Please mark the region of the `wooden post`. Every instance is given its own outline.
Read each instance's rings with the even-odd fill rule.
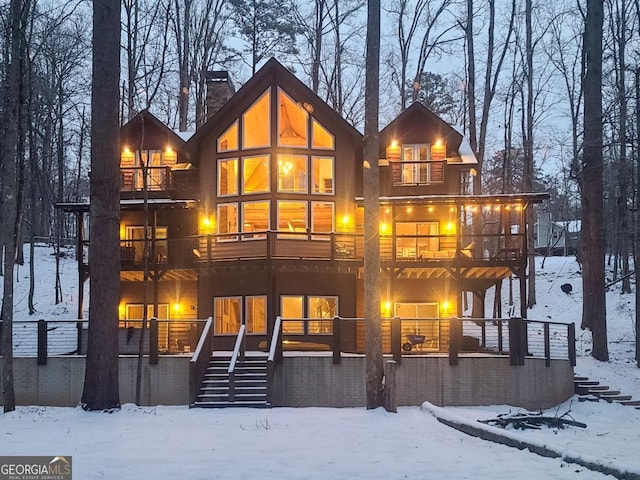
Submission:
[[[453,366],[458,365],[458,357],[462,342],[462,319],[458,318],[450,318],[450,334],[449,357],[449,365]]]
[[[333,340],[332,344],[333,352],[333,364],[341,364],[341,333],[342,335],[340,317],[336,316],[333,319]]]
[[[384,407],[386,411],[393,413],[397,413],[396,388],[396,362],[391,360],[385,361],[384,376]]]
[[[149,365],[158,365],[158,323],[157,318],[154,317],[150,319],[149,336]]]
[[[395,317],[391,319],[391,347],[392,351],[393,359],[397,364],[401,364],[402,360],[402,355],[401,346],[402,342],[401,333],[401,321],[399,317]]]
[[[46,321],[43,319],[38,320],[37,329],[38,336],[37,345],[37,365],[47,365],[47,328]]]
[[[544,343],[545,359],[545,363],[546,367],[550,367],[551,361],[550,363],[551,358],[550,347],[550,325],[547,321],[543,324],[544,328]]]
[[[576,359],[575,336],[575,324],[571,322],[568,326],[568,355],[570,362],[571,366],[576,366]]]
[[[523,319],[519,318],[511,318],[509,321],[509,351],[510,365],[515,366],[524,365],[524,352],[522,349],[522,333]]]

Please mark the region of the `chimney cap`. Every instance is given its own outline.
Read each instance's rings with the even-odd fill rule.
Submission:
[[[230,82],[229,75],[229,71],[220,70],[218,71],[205,71],[205,80],[213,82]]]

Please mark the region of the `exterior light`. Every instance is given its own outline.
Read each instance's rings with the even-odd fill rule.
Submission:
[[[448,312],[450,307],[450,303],[446,300],[444,301],[443,301],[441,305],[443,312]]]
[[[180,303],[174,303],[173,308],[174,313],[180,313],[181,309],[181,307]]]
[[[442,140],[441,138],[437,138],[435,142],[434,146],[438,148],[441,147],[442,147]]]
[[[395,139],[391,141],[390,147],[392,148],[396,148],[398,147],[398,143]]]
[[[385,210],[385,214],[389,214],[391,211],[391,210],[388,206]]]
[[[126,227],[125,225],[121,223],[120,226],[119,232],[120,240],[122,240],[126,239]]]
[[[202,218],[201,223],[201,227],[202,233],[207,234],[209,234],[214,233],[214,229],[215,221],[210,218],[206,216]]]
[[[381,306],[381,312],[382,316],[386,317],[390,317],[391,313],[392,305],[391,301],[385,301]]]
[[[130,151],[129,147],[125,146],[123,150],[123,153],[128,155],[129,154],[131,153],[131,149]]]
[[[408,213],[412,213],[413,211],[413,207],[409,206],[406,208],[406,212]]]
[[[428,210],[429,213],[432,213],[434,211],[434,207],[433,206],[429,206],[427,210]]]
[[[342,223],[344,227],[348,226],[350,222],[350,218],[348,214],[344,214],[342,218]]]
[[[448,222],[445,227],[447,233],[449,234],[453,234],[455,231],[455,224],[452,222]]]
[[[449,208],[449,212],[454,213],[456,210],[457,209],[453,206]]]
[[[125,319],[126,307],[124,303],[120,303],[118,308],[119,314],[119,319]]]
[[[388,224],[385,223],[381,223],[379,228],[380,232],[380,235],[389,235]]]
[[[471,168],[470,171],[470,175],[473,177],[477,176],[477,170],[475,168]]]

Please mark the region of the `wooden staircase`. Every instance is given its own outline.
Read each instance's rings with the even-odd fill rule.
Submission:
[[[640,400],[633,400],[631,395],[624,395],[618,390],[613,390],[608,386],[602,385],[597,381],[593,381],[586,377],[576,375],[574,378],[574,391],[578,396],[578,401],[598,401],[603,400],[609,403],[615,403],[640,409]]]
[[[242,359],[238,359],[233,374],[229,374],[228,370],[231,361],[230,357],[211,356],[205,377],[196,400],[190,407],[215,408],[238,407],[268,408],[272,407],[267,398],[267,355],[261,356],[246,356]]]

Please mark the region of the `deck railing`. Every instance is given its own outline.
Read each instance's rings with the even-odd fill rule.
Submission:
[[[501,319],[459,318],[386,318],[381,320],[383,352],[392,355],[397,362],[401,362],[403,356],[419,354],[448,354],[450,364],[456,364],[460,356],[473,353],[507,356],[512,365],[522,365],[525,358],[542,358],[548,366],[553,359],[569,360],[572,366],[576,364],[575,325],[518,318]],[[277,318],[276,327],[269,343],[269,360],[272,364],[282,359],[281,352],[285,350],[324,350],[332,352],[333,363],[340,363],[342,353],[365,353],[359,339],[364,338],[365,322],[362,318]],[[35,321],[14,321],[14,357],[38,357],[38,364],[46,364],[48,356],[86,354],[87,320],[39,320]],[[214,338],[212,320],[152,320],[143,347],[143,354],[157,359],[158,354],[182,354],[196,351],[208,358],[213,350],[212,342]],[[138,354],[142,320],[122,320],[119,329],[120,354]],[[168,345],[167,338],[175,338],[175,343]]]
[[[194,403],[197,399],[198,393],[205,377],[206,370],[209,364],[213,349],[213,321],[210,316],[206,322],[204,328],[200,337],[193,355],[189,363],[189,385],[190,405]]]
[[[171,172],[171,168],[167,166],[160,166],[158,167],[146,167],[147,173],[147,189],[150,191],[169,191],[173,189],[173,178]],[[121,191],[128,192],[142,191],[144,188],[144,169],[141,167],[120,167],[121,177]]]
[[[364,258],[364,236],[359,233],[324,233],[276,231],[202,235],[179,239],[157,239],[149,242],[148,251],[149,264],[166,268],[195,268],[212,262],[254,259],[286,259],[348,261],[362,262]],[[422,265],[439,265],[443,263],[476,264],[525,262],[525,240],[522,235],[482,234],[457,237],[449,235],[401,235],[380,237],[380,256],[383,263],[396,263]],[[141,268],[144,260],[144,240],[121,240],[121,261],[123,270]]]

